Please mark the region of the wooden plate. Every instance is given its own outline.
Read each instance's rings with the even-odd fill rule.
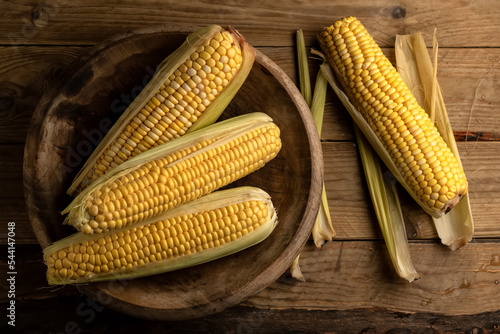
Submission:
[[[281,129],[283,148],[277,157],[262,169],[230,186],[251,185],[260,187],[270,193],[278,212],[279,224],[270,237],[260,244],[228,257],[184,270],[139,279],[79,285],[80,290],[108,307],[137,317],[165,320],[178,320],[204,316],[237,304],[266,287],[286,271],[310,235],[319,206],[323,173],[323,163],[320,143],[310,112],[295,85],[274,62],[256,50],[256,62],[246,82],[221,117],[225,118],[258,110],[269,114]],[[89,55],[73,64],[66,77],[46,92],[34,113],[26,143],[24,158],[24,186],[29,216],[39,243],[44,247],[74,232],[71,227],[62,225],[63,219],[59,212],[72,200],[64,194],[76,173],[112,123],[149,80],[156,66],[185,40],[188,31],[173,31],[162,28],[141,30],[104,42]]]

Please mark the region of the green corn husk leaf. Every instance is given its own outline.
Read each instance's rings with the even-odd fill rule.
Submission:
[[[302,31],[300,28],[296,33],[297,57],[298,61],[299,73],[299,84],[301,93],[309,108],[311,103],[311,88],[309,72],[307,60],[307,54],[304,40]],[[300,253],[295,259],[289,269],[291,276],[298,281],[304,282],[305,279],[301,271],[299,261]]]
[[[322,127],[325,102],[326,98],[327,82],[325,77],[321,73],[318,73],[313,96],[311,101],[311,88],[309,70],[307,59],[307,53],[302,30],[298,29],[296,37],[297,43],[297,54],[299,69],[299,80],[300,90],[306,102],[310,109],[316,124],[318,133],[321,138]],[[331,241],[335,234],[331,220],[324,182],[323,184],[320,208],[313,227],[312,234],[314,242],[317,247],[323,246],[326,242]],[[299,266],[299,255],[294,261],[290,269],[291,276],[299,281],[305,281]]]
[[[332,240],[336,233],[333,227],[329,210],[328,201],[326,193],[325,184],[323,183],[321,202],[320,207],[312,233],[315,245],[319,247],[323,246],[326,242],[332,241]],[[323,121],[324,110],[327,92],[328,82],[322,71],[319,71],[317,77],[314,90],[313,99],[311,106],[311,112],[316,123],[318,134],[321,136]]]
[[[397,192],[395,181],[392,175],[387,174],[383,174],[378,156],[357,126],[354,123],[355,136],[363,167],[370,195],[373,205],[391,260],[396,271],[399,276],[411,282],[420,278],[413,265],[411,259],[403,216]]]
[[[235,253],[252,246],[264,240],[271,234],[278,222],[277,215],[270,197],[265,191],[254,187],[240,187],[227,190],[218,191],[168,211],[156,217],[145,220],[130,227],[99,234],[90,235],[79,232],[58,241],[44,249],[44,263],[48,263],[50,255],[71,246],[75,246],[87,241],[96,240],[122,232],[175,217],[208,211],[247,201],[261,201],[266,205],[268,214],[264,224],[238,239],[228,242],[220,246],[206,249],[168,259],[161,260],[130,268],[109,271],[105,273],[95,273],[76,279],[63,279],[47,273],[47,280],[50,285],[95,282],[107,280],[128,279],[168,272],[204,263]]]
[[[310,90],[311,92],[309,69],[307,61],[307,54],[303,35],[301,30],[297,30],[297,52],[299,64],[299,75],[301,91],[309,106],[318,131],[320,138],[321,136],[326,95],[328,82],[323,74],[320,71],[316,79],[312,101],[310,97]],[[324,182],[323,184],[321,202],[319,211],[312,232],[313,239],[317,247],[321,247],[327,242],[331,241],[336,234],[333,228],[326,193]]]
[[[457,146],[447,113],[443,97],[436,77],[437,71],[437,53],[438,47],[435,35],[433,41],[434,46],[433,51],[434,64],[432,66],[421,32],[410,35],[397,35],[395,47],[397,66],[398,71],[418,102],[435,122],[439,132],[458,160],[461,163]],[[449,212],[439,218],[432,217],[442,243],[453,250],[463,246],[473,239],[474,226],[468,192],[457,205]]]
[[[126,126],[137,114],[142,108],[145,101],[149,101],[155,94],[161,86],[174,71],[189,58],[194,51],[207,40],[211,39],[217,32],[221,31],[221,27],[217,25],[211,25],[198,29],[189,35],[181,46],[164,60],[158,67],[150,81],[136,98],[132,102],[120,117],[87,160],[82,168],[76,176],[67,192],[70,196],[76,194],[79,190],[81,186],[87,186],[86,176],[92,169],[97,160],[110,144],[117,140],[117,139]],[[236,30],[228,27],[228,32],[229,30],[240,45],[242,53],[242,63],[238,71],[225,88],[186,132],[187,133],[204,127],[214,123],[241,87],[251,70],[254,62],[255,57],[253,49]]]
[[[309,107],[311,106],[312,95],[311,90],[310,76],[308,67],[307,56],[306,48],[302,30],[298,29],[296,33],[297,53],[298,64],[299,70],[299,81],[300,91],[306,102]]]
[[[171,165],[177,164],[181,162],[186,158],[193,155],[198,155],[208,150],[225,144],[246,132],[263,126],[267,124],[272,123],[272,119],[267,114],[256,112],[239,116],[216,123],[194,132],[192,132],[148,150],[126,161],[103,175],[93,182],[87,187],[64,209],[61,214],[68,214],[65,222],[73,226],[80,231],[87,222],[91,219],[86,206],[87,199],[95,197],[95,192],[105,185],[110,183],[149,162],[153,160],[168,156],[173,153],[193,146],[205,140],[214,140],[211,144],[190,154],[184,158],[174,161]]]

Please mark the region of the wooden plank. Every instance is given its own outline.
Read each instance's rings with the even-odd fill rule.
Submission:
[[[75,47],[59,47],[55,48],[49,47],[0,47],[0,143],[24,143],[32,114],[40,98],[53,81],[63,76],[68,69],[68,65],[78,56],[86,52],[89,48]]]
[[[498,136],[500,132],[500,121],[494,110],[500,110],[500,97],[497,93],[500,88],[500,49],[478,49],[473,52],[469,49],[452,50],[439,48],[438,78],[443,94],[453,131],[462,132],[470,131],[479,134],[484,133],[484,138],[491,132],[490,136]],[[485,67],[479,64],[487,64]]]
[[[23,185],[22,180],[23,174],[22,160],[23,162],[24,145],[0,145],[0,182],[2,191],[0,193],[0,211],[4,222],[16,222],[15,239],[17,244],[38,244],[30,224],[26,209],[23,191]],[[4,224],[0,233],[0,245],[5,245],[7,242],[7,225]]]
[[[475,237],[483,237],[487,238],[492,237],[498,238],[498,228],[500,225],[500,199],[497,195],[496,185],[500,183],[500,171],[497,159],[499,158],[500,147],[499,142],[493,143],[487,143],[493,145],[484,145],[482,150],[478,150],[479,142],[477,143],[459,143],[459,149],[464,169],[468,179],[469,185],[469,193],[472,211],[476,227]]]
[[[478,242],[470,244],[456,251],[450,251],[445,247],[433,242],[410,242],[410,250],[414,265],[422,278],[411,283],[401,280],[394,272],[385,246],[380,242],[358,241],[356,242],[332,242],[319,249],[310,243],[305,246],[300,257],[300,267],[306,279],[303,283],[287,278],[280,280],[247,301],[243,305],[264,308],[279,309],[288,308],[314,310],[341,310],[361,308],[382,308],[407,313],[413,312],[461,315],[496,311],[500,310],[500,301],[497,294],[500,277],[500,242]]]
[[[261,309],[244,306],[237,306],[215,315],[181,322],[166,322],[150,321],[134,318],[114,311],[101,304],[90,299],[84,295],[77,295],[39,300],[17,300],[16,304],[18,311],[16,326],[19,332],[31,332],[36,324],[36,332],[51,333],[79,333],[78,330],[90,333],[127,333],[131,332],[150,333],[157,333],[160,328],[168,333],[233,333],[244,334],[257,333],[261,334],[272,333],[387,333],[396,334],[419,333],[498,333],[500,318],[500,311],[463,316],[446,316],[429,313],[407,313],[378,309],[360,309],[340,311],[296,310],[292,309],[276,310]],[[2,303],[0,307],[7,308],[8,304]]]
[[[382,238],[376,223],[376,218],[371,206],[370,198],[366,186],[362,168],[359,162],[358,154],[354,143],[347,142],[345,143],[323,143],[323,152],[325,168],[324,179],[333,226],[337,234],[335,239],[372,239],[378,237]]]
[[[248,1],[237,3],[230,1],[214,3],[210,2],[176,2],[165,5],[164,1],[154,0],[142,1],[136,4],[131,2],[124,6],[118,6],[114,3],[104,4],[96,0],[90,1],[78,1],[50,0],[41,5],[36,0],[25,0],[21,2],[1,2],[0,7],[0,18],[2,22],[0,29],[0,43],[5,45],[48,44],[92,45],[113,35],[144,27],[167,24],[174,29],[180,26],[216,24],[235,26],[251,42],[257,46],[293,46],[293,35],[296,29],[300,28],[304,30],[307,43],[311,46],[322,27],[331,25],[335,19],[351,15],[357,16],[380,43],[385,46],[393,44],[395,34],[422,30],[426,35],[432,35],[434,28],[438,28],[440,44],[447,47],[480,46],[500,46],[500,39],[498,35],[499,23],[496,14],[500,9],[500,4],[495,1],[483,1],[469,2],[457,1],[438,2],[426,0],[417,3],[407,0],[396,2],[386,0],[376,1],[362,0],[353,4],[319,0],[298,3],[288,1],[258,2]],[[443,15],[452,11],[454,15]]]
[[[500,120],[492,110],[500,110],[500,97],[496,93],[500,88],[500,49],[446,49],[440,48],[438,60],[438,78],[443,94],[452,127],[458,139],[470,141],[485,140],[498,140],[500,136]],[[324,140],[352,140],[353,136],[347,111],[343,108],[333,91],[329,88],[330,103],[325,111],[324,130],[322,136]],[[394,65],[395,63],[394,49],[384,48],[383,51]],[[465,135],[470,132],[469,138]]]
[[[325,182],[333,224],[337,233],[336,240],[382,239],[378,224],[374,215],[355,145],[350,142],[323,142],[323,150],[325,165]],[[470,185],[470,197],[475,224],[475,238],[500,238],[500,200],[496,195],[496,186],[500,179],[500,171],[497,167],[500,163],[500,142],[465,143],[461,142],[459,148]],[[27,216],[22,188],[22,145],[5,145],[0,147],[0,181],[4,190],[0,195],[0,211],[4,212],[5,219],[17,222],[18,243],[37,243]],[[413,201],[406,193],[404,189],[400,188],[400,197],[402,201],[408,237],[412,239],[429,239],[438,238],[431,220]],[[5,244],[5,238],[0,236],[0,244]]]
[[[69,65],[78,57],[89,53],[91,48],[85,47],[43,46],[14,48],[10,47],[0,47],[0,143],[24,143],[32,115],[43,93],[57,80],[61,80],[70,70]],[[341,104],[333,103],[330,98],[326,109],[325,126],[326,139],[348,140],[352,138],[351,129],[346,126],[350,124],[350,120],[343,110]],[[296,81],[296,68],[293,48],[289,47],[283,48],[275,48],[265,47],[259,49],[282,67],[292,80]],[[311,72],[316,73],[318,69],[318,63],[311,61]]]
[[[386,249],[382,242],[360,241],[336,241],[318,249],[311,243],[306,244],[301,254],[300,265],[307,282],[297,282],[285,273],[273,284],[242,304],[250,308],[277,310],[284,309],[295,309],[309,312],[316,311],[355,311],[361,314],[386,313],[399,314],[403,317],[431,314],[437,319],[447,315],[456,316],[489,312],[500,312],[500,301],[496,292],[499,286],[500,262],[500,242],[488,242],[474,243],[457,251],[450,251],[444,247],[435,243],[410,243],[410,249],[414,264],[422,278],[412,283],[407,283],[396,276],[388,258]],[[42,254],[39,245],[18,247],[19,258],[16,292],[18,300],[28,300],[52,298],[59,296],[80,295],[78,287],[72,286],[54,288],[48,286],[45,280],[45,265],[41,262]],[[7,301],[6,285],[1,285],[0,290],[0,303]],[[6,272],[6,259],[1,259],[0,264],[1,271]],[[98,302],[107,304],[104,298]]]
[[[356,148],[353,143],[329,143],[323,143],[323,152],[325,163],[325,183],[333,225],[337,233],[336,239],[368,239],[381,238],[377,221],[374,214]],[[500,179],[500,171],[497,166],[500,161],[500,142],[479,142],[474,144],[461,142],[458,146],[468,180],[471,206],[475,223],[475,238],[496,238],[500,236],[500,200],[496,194],[496,186]],[[401,186],[399,191],[406,223],[407,233],[410,239],[423,239],[438,238],[430,217],[417,206]]]
[[[0,179],[22,179],[23,172],[22,168],[22,164],[24,151],[24,145],[0,145]],[[6,196],[13,195],[7,193],[4,191],[0,193],[0,196]]]
[[[38,243],[30,223],[26,209],[24,197],[19,198],[9,198],[11,199],[0,198],[0,210],[2,213],[2,221],[4,222],[15,222],[16,226],[15,234],[16,232],[16,244],[38,244]],[[4,245],[7,244],[7,230],[6,223],[2,224],[2,231],[0,234],[0,245]]]
[[[26,209],[23,191],[23,165],[22,167],[24,149],[24,145],[0,145],[0,182],[2,191],[0,193],[0,210],[3,222],[16,222],[15,238],[17,244],[37,244],[37,242],[29,221]],[[0,245],[7,244],[7,234],[6,225],[1,226],[6,229],[0,232]]]
[[[462,140],[466,131],[471,131],[475,137],[470,137],[468,141],[488,139],[498,140],[500,136],[500,118],[494,116],[493,110],[500,109],[500,98],[494,93],[500,89],[500,82],[496,79],[500,74],[500,49],[447,49],[441,48],[440,53],[438,77],[440,81],[453,128]],[[66,67],[77,57],[88,53],[91,49],[79,47],[24,47],[20,48],[0,47],[0,143],[24,143],[32,113],[43,93],[54,80],[60,80],[62,76],[70,70]],[[330,89],[326,107],[322,135],[324,140],[338,140],[342,141],[353,140],[351,120],[333,92]],[[297,75],[295,49],[290,47],[282,48],[263,47],[259,49],[274,61],[296,82]],[[312,59],[309,62],[313,80],[320,64]],[[390,59],[394,60],[393,49],[383,49]]]
[[[0,193],[0,199],[24,199],[22,183],[23,175],[23,168],[22,166],[24,149],[24,145],[0,145],[0,181],[2,186],[2,190]]]
[[[19,245],[16,234],[15,257],[16,287],[15,288],[16,299],[43,299],[66,295],[73,295],[79,291],[73,286],[61,286],[59,287],[49,286],[46,279],[46,267],[43,261],[43,253],[42,248],[38,245]],[[3,273],[9,272],[8,265],[8,246],[0,246],[0,250],[3,254],[0,258],[0,267]],[[7,291],[9,285],[5,284],[0,289],[4,295],[0,297],[0,302],[4,302],[8,300]]]

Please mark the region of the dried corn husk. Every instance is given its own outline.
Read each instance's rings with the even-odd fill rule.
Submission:
[[[437,56],[438,44],[434,34],[433,43],[433,66],[431,63],[430,58],[421,33],[407,35],[397,35],[395,49],[398,72],[419,103],[429,114],[447,144],[461,164],[461,161],[456,143],[437,78]],[[474,227],[468,192],[457,205],[449,212],[439,218],[433,218],[435,226],[442,243],[454,250],[463,246],[472,239]]]

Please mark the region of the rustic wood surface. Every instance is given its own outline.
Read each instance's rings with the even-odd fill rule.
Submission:
[[[0,297],[2,307],[8,306],[6,275],[7,270],[6,223],[15,220],[18,269],[16,285],[18,329],[28,332],[118,332],[139,331],[237,333],[289,332],[472,332],[500,332],[500,201],[496,192],[500,179],[500,123],[499,119],[500,57],[500,1],[374,1],[361,0],[354,3],[319,0],[315,1],[273,2],[234,1],[169,3],[147,0],[139,2],[109,2],[49,0],[43,2],[25,0],[16,2],[0,1],[0,178],[2,185],[0,204],[3,220],[0,238],[2,291]],[[95,303],[73,287],[48,288],[45,282],[41,252],[27,216],[22,185],[22,161],[25,139],[33,112],[43,94],[69,71],[68,66],[79,57],[88,54],[92,46],[106,39],[131,30],[151,26],[183,27],[213,23],[234,25],[258,49],[273,60],[296,82],[294,35],[296,28],[304,29],[308,47],[318,47],[315,37],[321,28],[341,16],[354,15],[361,19],[392,60],[395,35],[421,30],[429,43],[435,27],[440,44],[438,75],[471,188],[470,195],[476,230],[474,242],[452,253],[438,243],[432,223],[405,195],[401,193],[413,261],[423,279],[410,284],[398,279],[391,268],[367,192],[353,139],[350,119],[334,95],[328,98],[322,140],[325,164],[325,180],[332,217],[337,233],[336,241],[317,250],[311,242],[307,243],[301,255],[301,268],[306,278],[306,283],[294,282],[286,273],[269,287],[240,305],[215,315],[188,322],[165,323],[140,320],[110,310],[102,299]],[[317,70],[317,60],[310,59],[311,69]],[[1,329],[9,329],[4,321]]]

